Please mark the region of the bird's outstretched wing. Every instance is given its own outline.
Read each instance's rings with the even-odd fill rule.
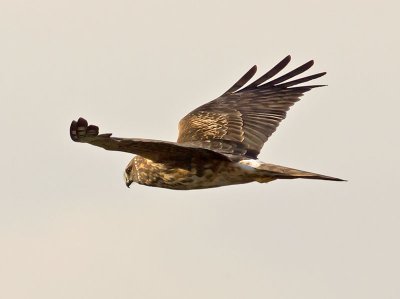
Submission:
[[[178,144],[174,142],[170,142],[146,139],[132,138],[124,138],[112,137],[111,134],[99,134],[99,128],[94,125],[88,125],[88,122],[84,118],[79,118],[78,121],[72,121],[70,128],[70,136],[73,141],[77,142],[88,143],[108,150],[125,152],[139,155],[156,162],[165,162],[169,161],[178,162],[189,162],[193,159],[212,159],[225,160],[229,161],[229,158],[222,154],[190,144]]]
[[[295,86],[327,74],[324,72],[294,80],[289,80],[307,70],[315,63],[310,61],[284,75],[273,80],[268,81],[287,66],[291,58],[287,56],[269,71],[258,79],[248,85],[243,87],[256,73],[257,69],[255,65],[228,90],[220,97],[206,104],[199,107],[184,117],[179,124],[179,130],[178,143],[191,142],[200,146],[226,154],[245,156],[252,158],[256,158],[264,144],[286,116],[287,110],[306,92],[316,87],[325,86],[321,85]]]

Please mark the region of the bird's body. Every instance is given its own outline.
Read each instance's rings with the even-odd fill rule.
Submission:
[[[134,182],[144,185],[179,190],[201,189],[253,182],[265,183],[278,179],[293,179],[298,178],[341,181],[341,179],[262,162],[256,158],[265,143],[285,117],[288,110],[305,92],[322,85],[295,86],[322,76],[326,73],[321,73],[290,81],[288,80],[310,68],[314,63],[311,61],[276,79],[268,81],[285,67],[290,61],[289,55],[268,72],[255,81],[244,87],[257,71],[255,66],[220,97],[195,109],[183,118],[179,124],[179,134],[177,142],[172,142],[144,139],[110,137],[112,134],[99,134],[98,126],[90,125],[82,118],[71,123],[70,136],[74,141],[88,143],[109,150],[126,152],[136,154],[126,168],[125,177],[127,186]]]
[[[136,155],[131,161],[127,167],[132,179],[139,184],[144,185],[179,190],[202,189],[254,182],[265,183],[278,179],[286,179],[303,178],[329,180],[339,180],[335,178],[293,169],[281,166],[265,163],[261,161],[252,159],[245,159],[238,161],[192,161],[189,167],[183,167],[177,163],[172,162],[166,163],[161,162],[156,163],[151,160]]]
[[[189,167],[182,168],[179,164],[173,163],[157,163],[139,156],[136,156],[127,167],[132,167],[131,173],[133,173],[135,181],[140,184],[157,187],[180,190],[198,189],[211,188],[235,184],[248,183],[257,180],[256,169],[250,166],[245,165],[242,161],[237,162],[221,161],[214,162],[196,161],[192,161]]]

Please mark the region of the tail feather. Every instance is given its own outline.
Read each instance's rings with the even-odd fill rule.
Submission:
[[[265,171],[265,174],[274,178],[279,179],[294,179],[298,178],[307,179],[326,180],[333,181],[347,181],[345,180],[334,177],[319,174],[295,169],[277,165],[266,163],[264,163],[257,167],[258,171],[259,170]]]

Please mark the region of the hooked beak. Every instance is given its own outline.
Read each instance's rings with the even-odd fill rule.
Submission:
[[[130,184],[131,185],[133,181],[132,180],[128,180],[126,181],[126,185],[129,189],[130,188]]]

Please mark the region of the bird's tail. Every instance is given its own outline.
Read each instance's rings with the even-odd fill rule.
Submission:
[[[277,165],[266,163],[262,163],[257,169],[261,175],[257,181],[262,182],[268,182],[272,180],[279,179],[294,179],[298,178],[307,179],[326,180],[333,181],[345,181],[345,180],[333,177],[305,171],[295,169]]]

